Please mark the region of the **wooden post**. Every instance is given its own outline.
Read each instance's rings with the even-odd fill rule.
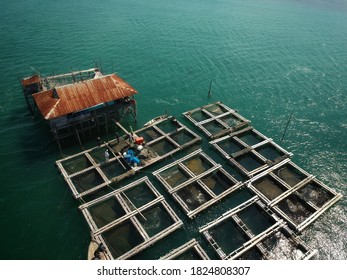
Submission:
[[[284,139],[285,135],[287,131],[287,129],[292,118],[293,114],[292,112],[288,120],[284,131],[282,135],[282,137],[280,141],[281,143]]]
[[[101,73],[103,73],[103,71],[101,63],[100,57],[98,58],[99,62],[100,68]]]
[[[75,77],[73,73],[73,70],[71,73],[73,80],[74,84],[76,82]]]
[[[212,83],[212,79],[209,86],[208,94],[208,98],[212,97],[211,96],[211,91]]]
[[[24,93],[25,98],[27,105],[27,106],[29,110],[32,117],[34,115],[34,111],[33,110],[28,99],[28,95]]]
[[[91,124],[90,123],[91,119],[88,119],[88,123],[89,135],[91,136],[92,135],[91,128]]]
[[[78,130],[79,129],[75,129],[75,133],[76,132],[79,143],[82,149],[84,149],[82,145]]]
[[[81,81],[83,81],[83,79],[81,71],[79,72]]]
[[[29,108],[29,110],[32,117],[34,113],[32,108],[28,99],[28,96],[25,92],[25,88],[24,88],[20,79],[18,75],[18,79],[22,89],[23,93],[24,96],[27,104],[28,110]]]
[[[56,138],[60,152],[62,158],[63,156],[62,150],[58,134],[55,128],[54,130],[54,134]]]
[[[106,135],[108,138],[108,122],[107,121],[108,117],[108,113],[105,113],[104,115],[105,117],[105,121],[106,131]]]
[[[95,121],[97,125],[98,136],[99,134],[100,136],[100,128],[98,119],[98,115],[96,113],[95,115]]]
[[[83,137],[85,137],[85,133],[84,131],[85,129],[83,123],[84,123],[83,119],[80,123]]]

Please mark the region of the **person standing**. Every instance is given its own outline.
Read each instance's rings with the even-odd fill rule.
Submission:
[[[105,161],[108,162],[109,160],[109,153],[107,149],[105,151]]]

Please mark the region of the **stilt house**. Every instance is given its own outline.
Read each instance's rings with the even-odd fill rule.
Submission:
[[[55,138],[58,140],[73,135],[77,135],[78,139],[80,138],[79,134],[91,129],[103,126],[107,127],[114,121],[118,121],[129,113],[136,119],[136,102],[133,96],[138,92],[125,81],[115,74],[104,75],[96,68],[92,69],[47,77],[42,77],[35,75],[21,80],[22,89],[29,109],[32,114],[37,109],[50,126]]]

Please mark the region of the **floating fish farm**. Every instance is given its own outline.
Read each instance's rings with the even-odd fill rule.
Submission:
[[[219,259],[240,259],[244,260],[265,259],[314,259],[318,251],[308,246],[299,235],[340,199],[341,195],[293,162],[292,154],[252,127],[251,122],[221,102],[216,102],[183,113],[179,121],[173,116],[160,116],[147,123],[143,128],[135,131],[126,129],[119,123],[115,123],[125,134],[95,147],[56,161],[56,165],[70,189],[74,198],[80,201],[80,209],[90,229],[91,235],[91,246],[88,259],[194,259],[198,260]]]

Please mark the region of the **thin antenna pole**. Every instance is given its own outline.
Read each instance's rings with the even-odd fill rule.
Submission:
[[[208,95],[209,99],[211,96],[211,91],[212,83],[212,79],[209,86]]]
[[[293,115],[293,114],[292,112],[288,120],[284,131],[282,135],[282,137],[280,141],[281,143],[283,141],[289,125]]]
[[[75,77],[73,73],[73,69],[71,66],[71,73],[73,80],[74,84],[76,82]]]
[[[100,56],[98,59],[100,67],[101,74],[102,72],[103,74],[103,72]]]

